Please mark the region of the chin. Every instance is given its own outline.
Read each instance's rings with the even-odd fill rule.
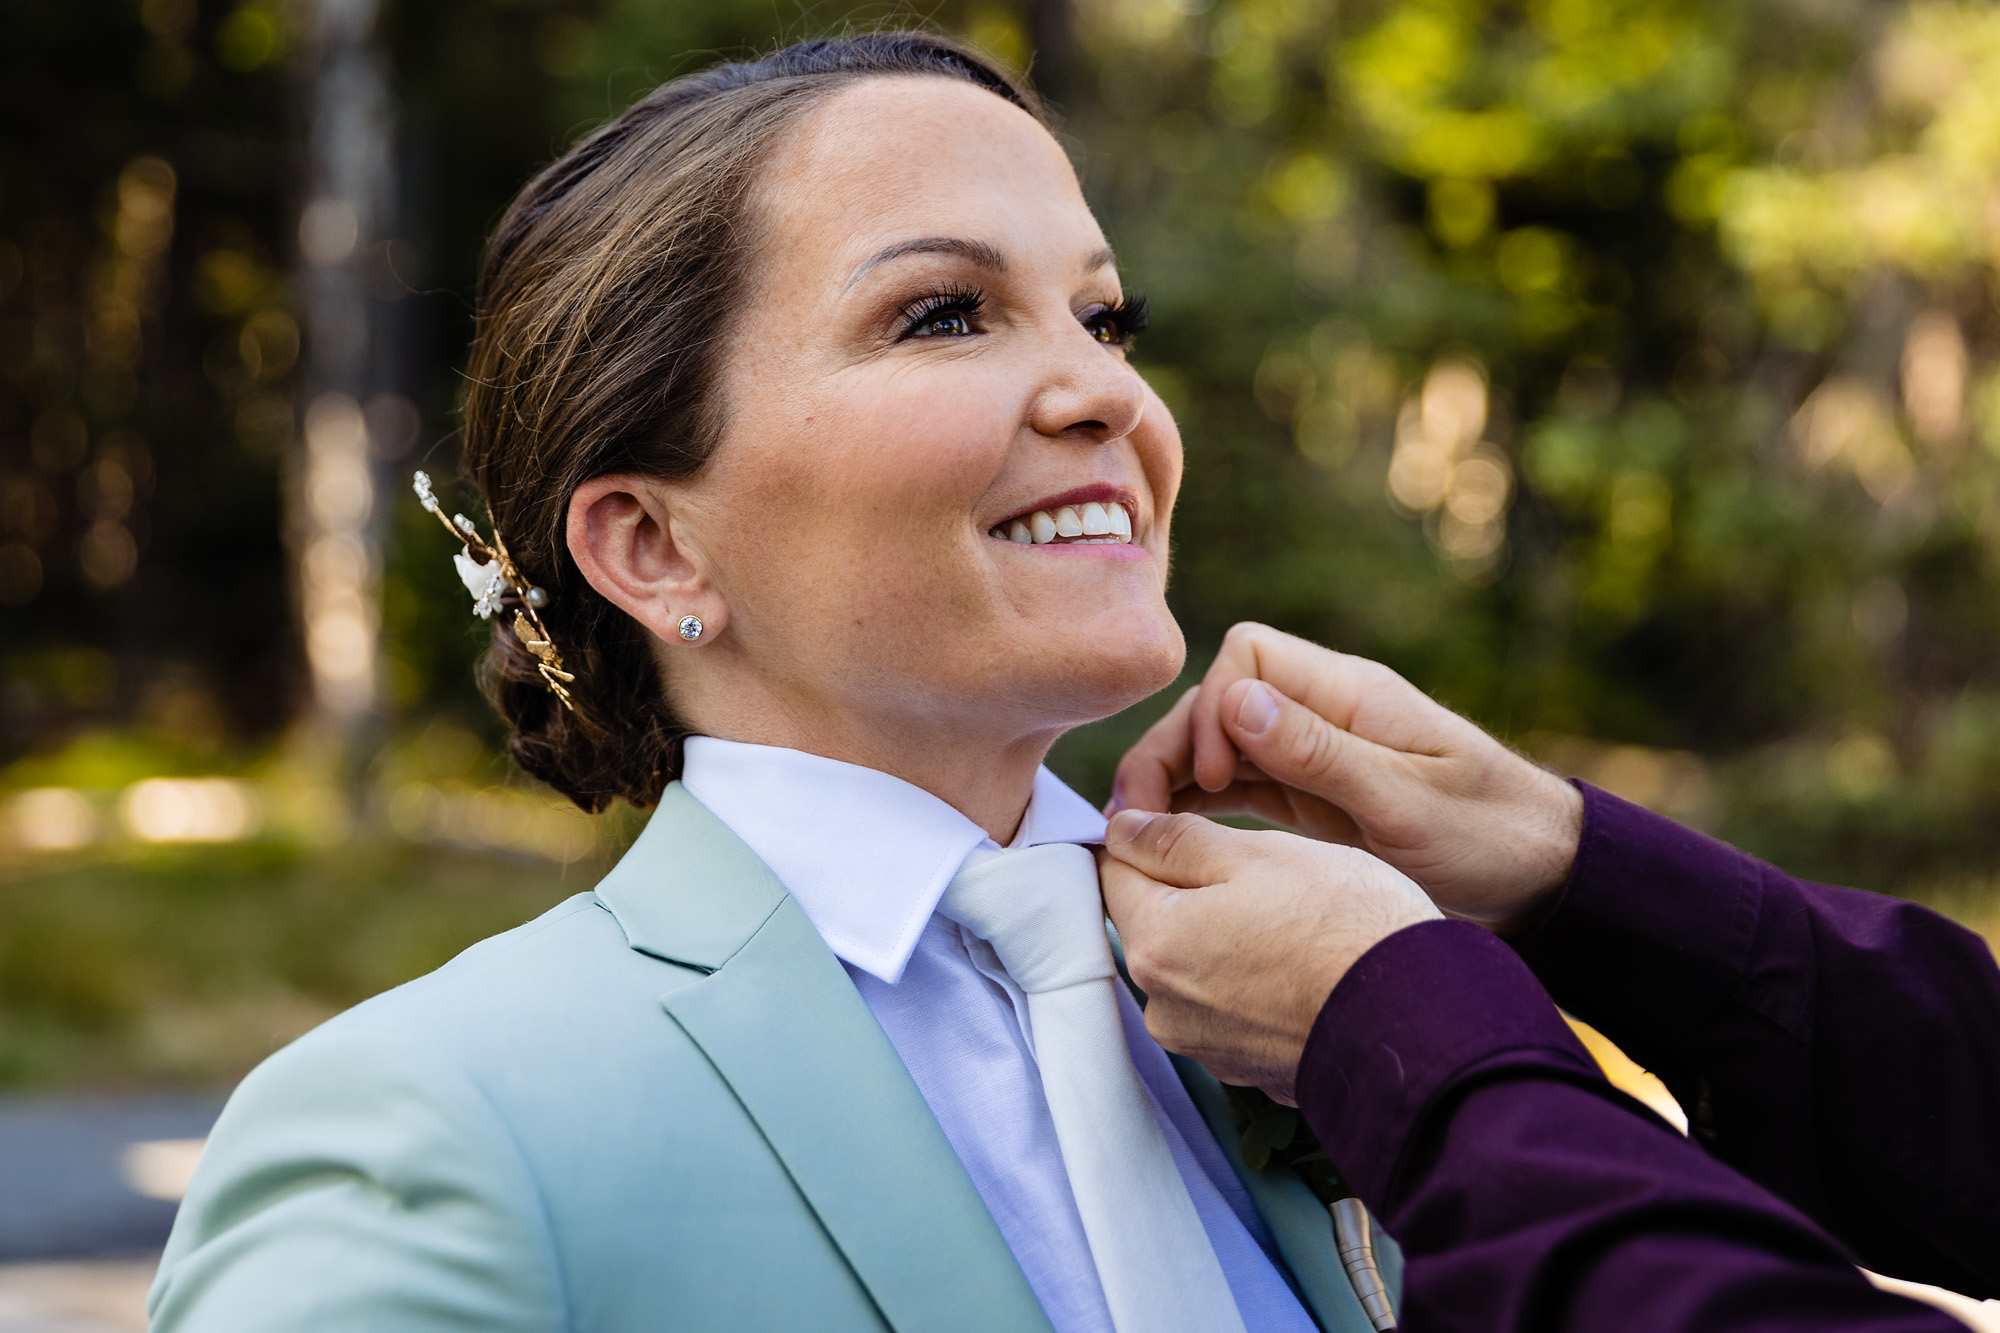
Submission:
[[[1059,660],[1064,668],[1034,681],[1041,703],[1053,706],[1067,726],[1083,725],[1119,713],[1174,683],[1186,661],[1186,645],[1178,625],[1163,604],[1147,609],[1135,608],[1093,620],[1086,635],[1063,635],[1061,653],[1045,660]]]

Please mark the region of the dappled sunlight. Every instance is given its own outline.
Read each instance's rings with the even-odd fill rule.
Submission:
[[[1482,439],[1488,416],[1487,386],[1482,369],[1469,361],[1448,358],[1431,367],[1420,392],[1408,400],[1397,420],[1394,448],[1387,471],[1387,488],[1392,501],[1413,514],[1432,516],[1426,530],[1460,576],[1469,582],[1481,582],[1497,568],[1505,538],[1505,518],[1513,487],[1512,466],[1504,453]]]
[[[1870,159],[1824,169],[1745,166],[1731,176],[1719,213],[1723,235],[1734,256],[1752,272],[1786,282],[1785,269],[1839,283],[1885,262],[1929,279],[2000,260],[2000,18],[1991,8],[1928,1],[1908,6],[1877,49],[1873,63],[1875,89],[1886,112],[1880,138],[1853,156]],[[1921,128],[1899,142],[1892,125],[1912,116]]]
[[[410,742],[389,749],[375,779],[358,793],[295,756],[239,775],[150,776],[114,786],[33,785],[0,797],[0,858],[73,857],[77,854],[131,854],[150,845],[261,842],[309,849],[335,846],[353,839],[387,839],[473,851],[515,854],[563,865],[621,847],[630,834],[626,820],[589,816],[554,794],[513,781],[468,781],[467,774],[495,767],[476,737],[435,726]],[[423,744],[430,737],[441,753],[412,763],[409,747]],[[37,773],[61,772],[66,764],[61,756],[34,766]],[[81,755],[66,765],[74,771],[87,767]]]

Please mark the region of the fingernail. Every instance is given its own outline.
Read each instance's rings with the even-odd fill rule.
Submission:
[[[1114,816],[1125,808],[1121,779],[1114,779],[1113,793],[1104,811],[1107,818]]]
[[[1263,735],[1276,721],[1279,714],[1278,702],[1270,688],[1260,681],[1253,681],[1244,692],[1237,711],[1237,724],[1239,729],[1248,735]]]
[[[1154,813],[1136,810],[1121,810],[1111,818],[1107,827],[1107,842],[1128,842],[1134,839],[1158,816]]]

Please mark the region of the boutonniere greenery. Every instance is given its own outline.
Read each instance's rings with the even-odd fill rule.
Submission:
[[[1298,1111],[1280,1104],[1258,1089],[1223,1085],[1235,1112],[1243,1161],[1252,1171],[1263,1171],[1275,1164],[1288,1169],[1306,1185],[1330,1213],[1336,1252],[1365,1315],[1377,1333],[1393,1333],[1399,1325],[1388,1288],[1378,1264],[1368,1212],[1322,1148]]]
[[[1355,1195],[1296,1109],[1280,1104],[1259,1089],[1224,1085],[1236,1118],[1243,1161],[1252,1171],[1262,1171],[1274,1163],[1290,1170],[1307,1185],[1322,1204],[1328,1205]]]

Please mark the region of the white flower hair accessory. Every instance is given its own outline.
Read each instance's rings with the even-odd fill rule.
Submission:
[[[473,611],[484,620],[502,608],[503,599],[511,592],[518,601],[511,627],[516,637],[538,661],[538,671],[548,689],[566,709],[574,710],[568,686],[576,677],[564,669],[561,656],[537,613],[550,602],[547,592],[527,582],[513,563],[496,529],[490,544],[479,536],[472,521],[461,513],[447,518],[437,500],[429,474],[420,470],[414,473],[413,489],[424,509],[436,517],[465,549],[452,558],[465,587],[474,600]]]

